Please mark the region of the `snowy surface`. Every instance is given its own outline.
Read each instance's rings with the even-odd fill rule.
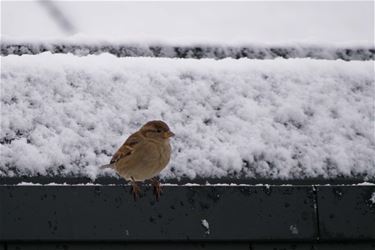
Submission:
[[[101,184],[89,183],[82,183],[71,185],[73,184],[61,183],[56,183],[52,182],[47,184],[36,183],[30,182],[21,182],[15,185],[18,186],[102,186]],[[109,185],[107,186],[111,186],[113,185]]]
[[[173,153],[170,165],[160,176],[164,177],[208,177],[237,176],[276,178],[333,177],[360,175],[375,178],[374,102],[374,87],[373,62],[355,61],[348,62],[305,59],[241,60],[226,59],[218,61],[210,60],[143,58],[119,58],[106,54],[96,56],[78,57],[71,55],[53,55],[46,53],[35,56],[2,56],[1,91],[0,176],[12,176],[18,174],[34,175],[39,174],[83,175],[94,178],[100,173],[98,166],[107,163],[115,151],[127,137],[148,120],[161,119],[167,122],[176,136],[172,141]]]

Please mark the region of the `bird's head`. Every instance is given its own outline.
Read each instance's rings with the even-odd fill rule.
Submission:
[[[145,137],[150,138],[166,140],[174,136],[174,133],[170,131],[170,129],[168,125],[165,122],[157,120],[155,121],[150,121],[143,125],[140,131]]]

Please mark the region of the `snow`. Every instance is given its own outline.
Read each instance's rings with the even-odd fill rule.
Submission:
[[[45,184],[29,182],[21,182],[15,185],[18,186],[102,186],[101,184],[89,183],[81,183],[75,184],[59,183],[55,183],[53,182]],[[106,185],[108,186],[112,186],[112,184],[110,185]]]
[[[355,185],[359,186],[375,186],[375,183],[367,182],[363,182]]]
[[[176,136],[172,139],[173,155],[168,168],[161,173],[161,177],[180,178],[238,176],[275,178],[285,179],[321,176],[325,178],[361,175],[371,178],[375,177],[374,102],[373,61],[337,61],[305,59],[277,59],[273,60],[225,59],[219,61],[210,59],[120,58],[107,54],[78,57],[70,55],[44,53],[37,55],[10,56],[2,57],[1,90],[0,172],[2,176],[49,174],[89,176],[94,179],[101,173],[98,166],[108,163],[112,155],[128,136],[148,120],[161,119],[167,122]],[[106,174],[115,174],[110,170],[106,170]]]
[[[298,229],[296,225],[290,225],[289,229],[291,233],[295,235],[299,233]]]
[[[374,204],[375,204],[375,192],[373,193],[372,194],[372,195],[370,199],[371,203]]]
[[[210,229],[208,221],[206,219],[202,219],[201,222],[202,226],[206,229],[206,234],[210,234]]]
[[[140,41],[123,40],[116,41],[99,39],[95,40],[83,37],[71,37],[68,39],[21,39],[5,36],[1,36],[1,55],[21,54],[38,54],[44,52],[71,54],[82,56],[93,54],[110,53],[119,57],[157,57],[180,58],[211,58],[220,59],[229,57],[236,58],[267,59],[271,59],[279,57],[288,58],[309,58],[334,60],[339,59],[348,60],[373,60],[375,56],[374,46],[372,44],[354,43],[331,44],[321,43],[267,43],[252,43],[204,42],[190,41],[172,43],[164,41],[154,41],[150,40]]]
[[[16,185],[18,186],[41,186],[43,185],[39,183],[25,182],[21,182]]]

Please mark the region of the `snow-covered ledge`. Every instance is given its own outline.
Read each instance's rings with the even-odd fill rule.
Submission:
[[[104,174],[114,176],[113,172],[101,173],[97,167],[109,162],[111,156],[129,134],[135,131],[148,120],[157,119],[165,120],[177,135],[172,141],[173,151],[171,163],[162,173],[161,178],[221,178],[229,176],[251,178],[288,179],[320,178],[333,179],[340,177],[375,179],[375,142],[373,133],[374,115],[373,109],[374,91],[373,61],[357,61],[298,59],[252,60],[246,59],[203,60],[154,58],[120,58],[107,54],[83,57],[45,53],[38,55],[8,56],[2,58],[1,91],[0,176],[74,175],[94,179]]]

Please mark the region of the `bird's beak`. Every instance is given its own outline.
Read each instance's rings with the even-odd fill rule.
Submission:
[[[175,134],[173,132],[169,131],[165,132],[164,133],[164,138],[169,138],[174,136]]]

